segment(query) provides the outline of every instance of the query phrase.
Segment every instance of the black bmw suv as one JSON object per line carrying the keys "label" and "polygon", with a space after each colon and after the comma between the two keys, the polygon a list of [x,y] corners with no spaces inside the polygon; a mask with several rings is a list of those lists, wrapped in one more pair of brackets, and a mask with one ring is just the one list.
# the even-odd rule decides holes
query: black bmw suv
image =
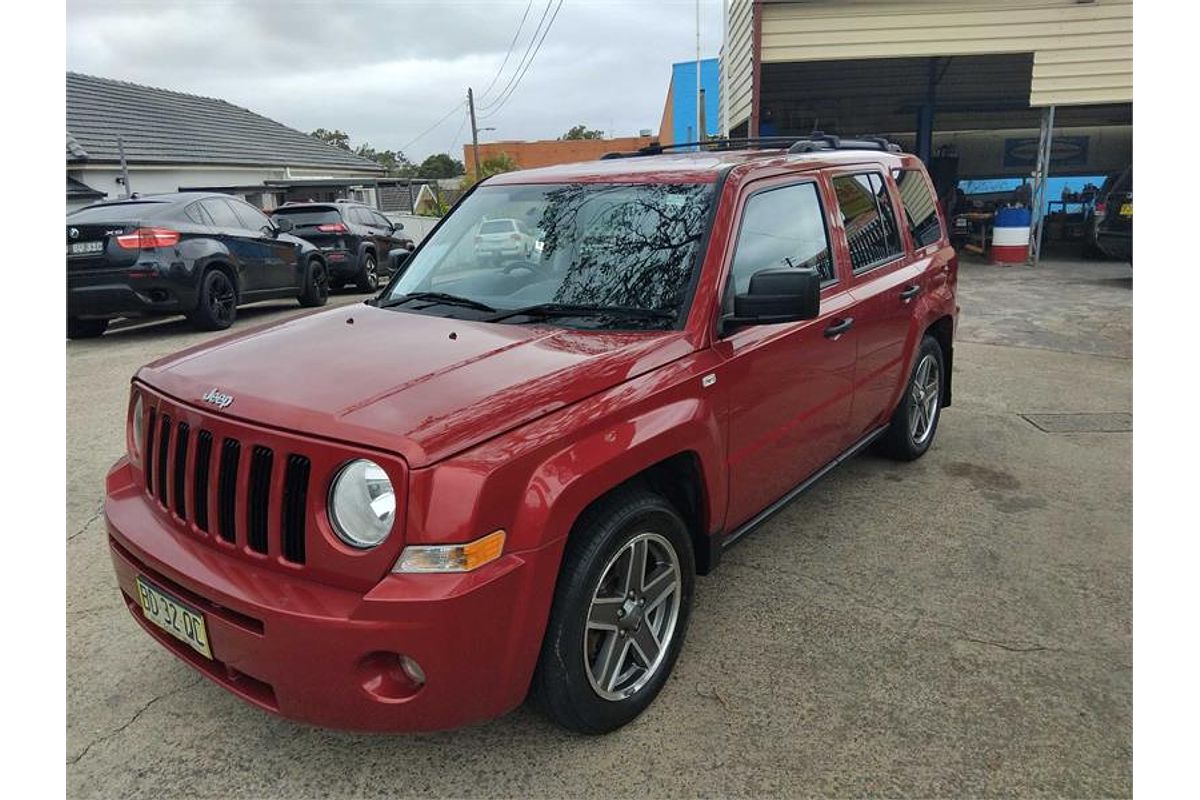
{"label": "black bmw suv", "polygon": [[324,256],[311,244],[288,233],[289,221],[273,222],[259,210],[236,198],[214,193],[172,193],[91,205],[67,215],[67,336],[73,339],[100,336],[114,317],[185,314],[199,330],[223,330],[233,323],[238,305],[270,299],[296,297],[302,306],[314,307],[326,304],[329,286]]}
{"label": "black bmw suv", "polygon": [[321,249],[328,264],[331,287],[338,288],[352,282],[360,291],[373,292],[378,289],[382,277],[380,265],[392,264],[390,254],[396,250],[412,251],[413,241],[399,233],[404,225],[391,222],[379,212],[367,206],[350,202],[339,201],[332,203],[288,203],[275,210],[272,215],[275,220],[287,219],[292,223],[296,234]]}

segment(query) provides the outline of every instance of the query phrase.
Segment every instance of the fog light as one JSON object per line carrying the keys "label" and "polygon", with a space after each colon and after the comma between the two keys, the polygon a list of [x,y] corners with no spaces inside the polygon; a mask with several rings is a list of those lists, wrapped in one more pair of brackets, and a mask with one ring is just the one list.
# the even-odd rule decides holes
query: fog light
{"label": "fog light", "polygon": [[426,678],[422,669],[418,663],[410,657],[406,656],[401,656],[401,667],[406,676],[418,686],[424,685]]}

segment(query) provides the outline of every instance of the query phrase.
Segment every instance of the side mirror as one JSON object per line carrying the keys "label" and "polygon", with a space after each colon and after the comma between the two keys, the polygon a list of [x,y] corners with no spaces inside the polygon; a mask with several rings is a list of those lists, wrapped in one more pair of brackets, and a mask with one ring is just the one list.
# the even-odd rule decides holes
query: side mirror
{"label": "side mirror", "polygon": [[273,221],[277,231],[284,233],[291,232],[294,228],[294,223],[286,217],[275,217]]}
{"label": "side mirror", "polygon": [[771,268],[754,273],[751,277],[748,292],[734,296],[734,317],[723,320],[728,325],[775,324],[817,318],[820,312],[820,277],[815,269]]}
{"label": "side mirror", "polygon": [[395,221],[390,223],[392,231],[402,230],[405,228],[402,222]]}

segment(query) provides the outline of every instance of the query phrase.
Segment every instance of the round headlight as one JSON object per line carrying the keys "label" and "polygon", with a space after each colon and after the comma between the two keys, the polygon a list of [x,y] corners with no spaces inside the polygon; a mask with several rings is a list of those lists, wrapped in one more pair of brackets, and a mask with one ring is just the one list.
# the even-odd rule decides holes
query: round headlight
{"label": "round headlight", "polygon": [[140,459],[143,449],[145,434],[143,398],[139,392],[135,397],[134,405],[131,419],[132,435],[132,456],[136,459]]}
{"label": "round headlight", "polygon": [[395,517],[396,499],[392,484],[383,468],[370,460],[358,459],[345,464],[334,479],[329,498],[329,514],[336,533],[345,543],[358,548],[372,548],[383,542],[390,532]]}

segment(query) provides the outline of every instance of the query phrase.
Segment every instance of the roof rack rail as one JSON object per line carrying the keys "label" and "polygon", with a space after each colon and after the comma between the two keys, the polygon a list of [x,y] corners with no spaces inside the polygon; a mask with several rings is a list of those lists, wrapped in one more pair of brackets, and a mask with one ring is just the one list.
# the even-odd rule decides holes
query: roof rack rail
{"label": "roof rack rail", "polygon": [[901,152],[900,146],[882,137],[865,135],[851,139],[847,139],[817,131],[805,136],[783,136],[728,138],[714,138],[701,141],[683,142],[664,145],[655,141],[632,152],[610,152],[601,156],[601,160],[657,155],[667,152],[693,148],[705,152],[714,152],[757,147],[771,149],[786,149],[789,154],[811,152],[821,150],[839,150],[862,149],[890,152]]}

